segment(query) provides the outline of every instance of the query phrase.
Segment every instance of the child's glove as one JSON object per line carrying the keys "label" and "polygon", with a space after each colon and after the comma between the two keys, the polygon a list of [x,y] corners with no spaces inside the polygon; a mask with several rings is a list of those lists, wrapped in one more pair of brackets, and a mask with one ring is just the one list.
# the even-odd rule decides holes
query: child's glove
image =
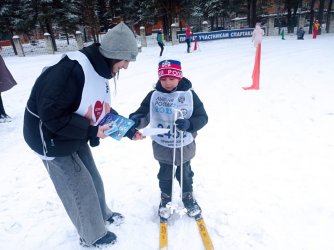
{"label": "child's glove", "polygon": [[141,118],[145,117],[144,116],[143,114],[139,113],[135,114],[130,115],[130,117],[128,118],[134,121],[134,125],[129,129],[125,135],[127,137],[132,140],[136,134],[137,133],[137,129],[135,129],[139,126]]}
{"label": "child's glove", "polygon": [[144,116],[143,114],[139,113],[138,114],[134,114],[129,117],[129,119],[133,120],[135,122],[133,126],[133,128],[135,128],[139,126],[141,118],[145,117]]}
{"label": "child's glove", "polygon": [[187,131],[190,127],[190,121],[187,119],[177,119],[175,122],[177,129],[181,130],[182,131]]}

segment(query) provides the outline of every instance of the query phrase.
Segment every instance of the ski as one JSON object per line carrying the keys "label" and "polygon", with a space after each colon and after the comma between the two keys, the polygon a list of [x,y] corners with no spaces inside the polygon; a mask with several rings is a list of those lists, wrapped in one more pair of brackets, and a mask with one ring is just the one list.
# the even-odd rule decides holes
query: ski
{"label": "ski", "polygon": [[168,248],[168,223],[167,219],[160,218],[160,235],[159,240],[160,244],[159,245],[159,249],[163,250],[167,250]]}
{"label": "ski", "polygon": [[[194,218],[197,224],[198,228],[205,250],[214,250],[213,244],[212,242],[209,234],[204,220],[201,214],[198,215],[194,217]],[[160,241],[159,248],[161,250],[167,250],[168,248],[168,220],[166,219],[160,218],[160,232],[159,243]]]}
{"label": "ski", "polygon": [[204,220],[201,214],[198,215],[194,217],[198,227],[204,246],[206,250],[214,250],[213,244],[211,240],[210,236],[206,227],[205,221]]}

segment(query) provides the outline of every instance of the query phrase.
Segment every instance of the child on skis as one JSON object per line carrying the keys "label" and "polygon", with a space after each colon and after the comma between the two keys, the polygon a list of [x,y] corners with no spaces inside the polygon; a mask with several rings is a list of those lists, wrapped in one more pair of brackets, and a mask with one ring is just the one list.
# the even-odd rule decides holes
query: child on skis
{"label": "child on skis", "polygon": [[[166,219],[170,217],[170,213],[168,208],[166,208],[167,203],[171,202],[172,190],[173,166],[174,132],[177,132],[175,163],[177,167],[176,172],[176,178],[180,184],[181,147],[180,132],[183,131],[183,167],[182,200],[189,216],[194,217],[201,213],[201,209],[193,195],[193,179],[194,173],[191,168],[190,160],[194,157],[196,148],[195,139],[198,130],[205,126],[208,121],[208,117],[203,104],[200,99],[192,88],[192,83],[182,75],[181,65],[180,61],[174,60],[164,60],[159,62],[158,71],[159,78],[154,90],[150,91],[136,111],[130,115],[130,119],[136,121],[135,128],[138,129],[145,127],[150,123],[150,127],[157,128],[170,128],[169,133],[152,136],[153,144],[152,142],[154,158],[159,162],[160,168],[158,175],[159,185],[161,192],[161,200],[158,213],[160,217]],[[142,134],[138,132],[133,128],[132,134],[128,133],[127,136],[135,140],[144,138]],[[175,112],[182,112],[175,121]],[[174,125],[176,125],[176,131],[174,131]]]}

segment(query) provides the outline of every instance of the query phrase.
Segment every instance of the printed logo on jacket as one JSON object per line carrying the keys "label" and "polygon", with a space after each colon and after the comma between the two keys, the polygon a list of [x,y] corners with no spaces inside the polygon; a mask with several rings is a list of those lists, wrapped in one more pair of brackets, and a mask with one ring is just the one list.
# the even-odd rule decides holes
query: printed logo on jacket
{"label": "printed logo on jacket", "polygon": [[[150,108],[150,126],[154,128],[169,128],[170,130],[167,134],[152,136],[152,139],[159,144],[166,147],[173,148],[174,146],[174,123],[176,119],[183,118],[188,119],[191,117],[193,110],[193,98],[192,93],[189,89],[188,91],[178,91],[171,93],[164,93],[157,91],[153,92],[151,99]],[[188,132],[183,132],[183,146],[190,144],[193,140],[192,134]],[[181,147],[181,143],[180,132],[176,130],[176,147]]]}
{"label": "printed logo on jacket", "polygon": [[67,53],[67,56],[72,60],[76,60],[81,66],[83,70],[85,78],[81,101],[78,110],[75,111],[75,113],[80,115],[89,119],[92,125],[97,125],[100,121],[106,114],[110,112],[110,106],[111,100],[110,96],[109,83],[107,79],[102,77],[96,73],[88,58],[82,53],[78,51],[74,52]]}

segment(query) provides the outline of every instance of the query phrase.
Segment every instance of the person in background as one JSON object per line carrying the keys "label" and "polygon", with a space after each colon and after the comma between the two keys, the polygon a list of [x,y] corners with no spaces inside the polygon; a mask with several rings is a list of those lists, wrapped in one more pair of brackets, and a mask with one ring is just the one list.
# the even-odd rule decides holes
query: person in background
{"label": "person in background", "polygon": [[317,20],[315,20],[313,24],[313,39],[316,39],[319,31],[320,25],[319,21]]}
{"label": "person in background", "polygon": [[187,49],[187,53],[190,53],[191,51],[190,52],[191,48],[191,35],[192,37],[190,26],[188,25],[186,29],[186,37]]}
{"label": "person in background", "polygon": [[298,31],[297,32],[297,39],[300,40],[304,40],[304,36],[305,32],[303,28],[304,27],[299,27]]}
{"label": "person in background", "polygon": [[162,56],[164,49],[164,42],[165,42],[164,38],[164,34],[161,32],[164,30],[160,29],[159,29],[157,33],[157,41],[159,46],[161,50],[160,51],[160,57]]}
{"label": "person in background", "polygon": [[[196,148],[195,139],[197,135],[197,131],[204,127],[208,121],[208,117],[202,102],[192,87],[192,83],[187,78],[183,77],[181,66],[181,62],[176,60],[164,60],[159,62],[158,69],[159,79],[154,90],[150,91],[143,101],[138,109],[128,117],[135,121],[135,125],[132,129],[132,134],[128,133],[128,137],[134,140],[143,139],[143,136],[136,130],[147,126],[149,121],[151,127],[156,128],[170,128],[169,133],[152,136],[153,144],[152,142],[154,158],[159,162],[160,168],[158,175],[161,198],[158,213],[162,219],[167,219],[171,216],[170,211],[166,206],[168,202],[171,202],[173,173],[173,156],[174,146],[176,147],[175,164],[177,165],[176,174],[176,178],[181,185],[180,172],[181,158],[183,164],[182,200],[187,212],[188,216],[195,217],[201,213],[201,209],[193,195],[193,179],[194,173],[192,170],[190,161],[195,155]],[[180,138],[180,131],[183,131],[183,143],[178,137],[174,145],[174,132]],[[182,115],[178,113],[178,118],[175,122],[175,113],[178,110],[182,110]],[[181,156],[181,147],[183,145],[183,159]],[[174,121],[176,125],[177,131],[174,131]]]}
{"label": "person in background", "polygon": [[283,28],[282,29],[280,35],[281,35],[281,39],[284,40],[285,40],[285,32]]}
{"label": "person in background", "polygon": [[111,128],[107,125],[101,126],[97,125],[108,112],[116,113],[110,106],[111,100],[108,80],[118,75],[120,70],[128,68],[130,61],[135,61],[138,53],[137,43],[134,34],[125,24],[121,22],[107,32],[100,43],[95,43],[78,51],[64,54],[58,63],[45,69],[37,79],[33,87],[25,110],[23,132],[25,141],[33,151],[39,155],[48,171],[49,175],[70,219],[76,228],[80,237],[80,243],[84,246],[92,246],[96,247],[105,246],[116,242],[116,235],[106,229],[106,224],[118,221],[124,218],[120,213],[112,212],[106,204],[104,186],[89,146],[99,146],[99,138],[106,138],[105,131]]}
{"label": "person in background", "polygon": [[1,55],[2,51],[2,47],[0,45],[0,123],[9,122],[12,120],[10,116],[6,113],[3,103],[2,96],[1,98],[1,93],[6,91],[10,89],[14,86],[18,84],[17,83],[14,79],[8,68],[7,68],[5,63]]}

